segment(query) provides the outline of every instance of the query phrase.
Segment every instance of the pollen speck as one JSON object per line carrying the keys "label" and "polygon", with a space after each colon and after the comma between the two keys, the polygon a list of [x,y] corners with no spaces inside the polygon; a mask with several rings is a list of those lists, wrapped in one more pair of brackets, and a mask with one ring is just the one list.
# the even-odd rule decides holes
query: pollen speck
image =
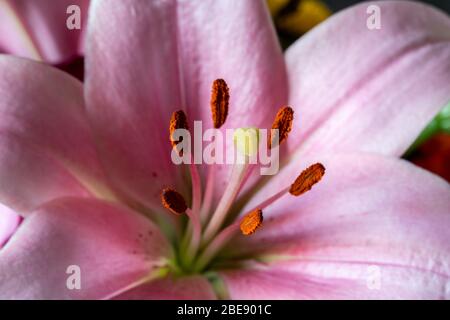
{"label": "pollen speck", "polygon": [[306,169],[299,175],[295,181],[291,186],[289,190],[290,193],[295,196],[298,196],[310,190],[314,184],[320,181],[325,173],[325,167],[321,163],[317,163],[312,165]]}
{"label": "pollen speck", "polygon": [[214,128],[219,129],[225,122],[228,114],[229,100],[230,96],[229,93],[229,89],[226,83],[223,79],[216,79],[213,83],[212,88],[211,101],[210,103]]}
{"label": "pollen speck", "polygon": [[184,213],[187,209],[187,206],[185,200],[182,195],[175,190],[170,188],[164,188],[161,194],[161,200],[164,207],[169,210],[173,213],[177,215]]}
{"label": "pollen speck", "polygon": [[249,235],[255,232],[257,228],[258,228],[262,225],[263,219],[262,210],[258,209],[257,209],[244,216],[240,224],[240,229],[243,235]]}

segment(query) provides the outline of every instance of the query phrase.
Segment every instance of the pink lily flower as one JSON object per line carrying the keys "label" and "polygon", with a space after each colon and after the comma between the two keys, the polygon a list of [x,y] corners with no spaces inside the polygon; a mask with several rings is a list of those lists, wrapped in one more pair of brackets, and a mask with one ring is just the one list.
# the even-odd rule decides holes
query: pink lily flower
{"label": "pink lily flower", "polygon": [[[5,0],[0,2],[0,52],[11,54],[53,64],[60,64],[66,62],[83,53],[82,41],[84,33],[82,31],[87,19],[87,12],[89,0],[35,0],[31,1],[21,0]],[[67,9],[73,5],[79,6],[80,14],[81,29],[70,29],[66,27],[66,22],[72,12],[67,13]]]}
{"label": "pink lily flower", "polygon": [[[36,60],[64,67],[83,52],[82,41],[84,35],[83,28],[79,30],[75,29],[71,30],[67,28],[66,23],[69,16],[67,9],[72,5],[77,5],[80,9],[80,21],[83,27],[87,19],[87,12],[89,0],[66,1],[38,0],[31,1],[13,0],[0,1],[0,52]],[[11,235],[18,226],[21,218],[8,208],[0,207],[0,211],[6,212],[0,216],[0,247]],[[79,74],[79,71],[74,70],[74,74]]]}
{"label": "pink lily flower", "polygon": [[[8,56],[0,56],[0,201],[26,218],[0,252],[0,298],[21,299],[247,299],[376,298],[433,299],[450,297],[450,186],[442,179],[398,158],[433,117],[450,99],[450,18],[445,14],[423,4],[404,1],[374,2],[382,11],[381,30],[367,29],[367,2],[338,13],[293,44],[283,57],[263,1],[183,1],[122,0],[113,6],[106,0],[91,3],[86,41],[86,76],[84,85],[67,74],[42,64]],[[212,127],[210,106],[211,84],[220,77],[227,81],[230,91],[229,114],[221,129],[246,127],[269,128],[280,106],[288,104],[295,110],[292,131],[281,147],[282,171],[268,179],[260,177],[257,169],[249,180],[233,174],[231,165],[199,166],[202,184],[191,165],[192,183],[183,178],[184,167],[171,163],[168,127],[173,112],[182,108],[189,121],[198,120]],[[327,172],[312,190],[294,198],[291,185],[303,169],[315,163]],[[188,246],[183,250],[182,231],[184,215],[174,216],[161,204],[161,190],[168,187],[180,193],[162,194],[165,206],[189,216]],[[212,217],[201,233],[201,245],[191,246],[197,232],[198,208],[207,206]],[[68,266],[79,266],[80,289],[67,288]],[[202,194],[199,190],[213,176],[212,188]],[[184,211],[183,197],[193,207]],[[324,175],[321,169],[310,176]]]}

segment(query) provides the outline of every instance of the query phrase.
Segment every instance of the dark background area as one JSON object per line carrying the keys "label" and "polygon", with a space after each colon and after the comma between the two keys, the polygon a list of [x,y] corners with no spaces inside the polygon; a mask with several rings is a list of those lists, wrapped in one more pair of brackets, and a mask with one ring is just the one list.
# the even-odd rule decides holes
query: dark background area
{"label": "dark background area", "polygon": [[[340,10],[357,3],[363,2],[365,1],[351,0],[324,0],[324,1],[333,12]],[[422,0],[418,2],[423,2],[431,4],[446,11],[446,12],[450,13],[450,0]]]}
{"label": "dark background area", "polygon": [[[282,21],[288,19],[290,15],[294,15],[302,0],[290,0],[276,13],[272,13],[282,47],[285,49],[289,47],[296,39],[315,25],[311,25],[309,28],[302,31],[296,31],[287,27],[283,26]],[[370,1],[371,0],[320,0],[320,3],[325,4],[333,14],[353,5]],[[401,1],[412,1],[426,3],[442,10],[448,14],[450,14],[450,0],[398,0]]]}

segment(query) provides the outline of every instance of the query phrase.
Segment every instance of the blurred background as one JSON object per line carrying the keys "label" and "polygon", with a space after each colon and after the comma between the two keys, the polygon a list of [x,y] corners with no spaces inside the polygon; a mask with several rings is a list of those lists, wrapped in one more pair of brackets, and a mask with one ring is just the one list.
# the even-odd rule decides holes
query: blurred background
{"label": "blurred background", "polygon": [[[282,47],[285,49],[296,40],[315,26],[325,20],[335,12],[350,6],[365,1],[349,0],[266,0],[272,15]],[[450,102],[424,130],[403,157],[407,160],[439,175],[450,182]],[[450,14],[450,0],[423,0],[419,2],[424,2],[432,5]]]}

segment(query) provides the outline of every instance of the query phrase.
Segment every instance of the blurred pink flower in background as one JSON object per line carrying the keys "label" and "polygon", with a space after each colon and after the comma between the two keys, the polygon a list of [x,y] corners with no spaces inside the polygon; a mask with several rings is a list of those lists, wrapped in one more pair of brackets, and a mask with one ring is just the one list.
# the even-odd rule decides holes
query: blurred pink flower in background
{"label": "blurred pink flower in background", "polygon": [[[31,1],[25,0],[5,0],[0,2],[0,52],[11,54],[53,64],[59,64],[64,63],[78,56],[82,53],[82,41],[84,25],[87,19],[87,12],[89,0],[35,0]],[[72,5],[77,5],[81,11],[81,17],[82,28],[79,30],[74,29],[70,31],[66,26],[66,22],[69,16],[66,9]]]}
{"label": "blurred pink flower in background", "polygon": [[[65,66],[82,53],[82,34],[87,17],[87,12],[89,0],[57,1],[51,0],[5,0],[0,2],[0,53],[4,53],[45,62],[51,64]],[[20,219],[14,212],[0,205],[0,211],[4,212],[0,217],[0,248],[3,243],[13,232],[14,226],[18,226]],[[66,21],[68,17],[67,8],[72,5],[77,5],[81,10],[81,17],[82,26],[81,30],[69,30],[66,26]]]}
{"label": "blurred pink flower in background", "polygon": [[[372,31],[366,28],[366,3],[336,14],[292,45],[283,57],[263,1],[150,1],[126,0],[111,5],[106,0],[92,3],[87,30],[85,84],[58,70],[27,60],[2,55],[0,62],[0,201],[26,218],[0,253],[0,298],[50,298],[132,298],[207,299],[221,297],[237,299],[322,298],[449,298],[450,256],[450,186],[440,178],[399,159],[427,123],[450,99],[450,19],[445,14],[422,4],[400,1],[377,2],[382,11],[382,30]],[[285,196],[264,210],[264,226],[249,238],[238,234],[220,253],[222,265],[214,263],[195,273],[175,271],[176,239],[168,237],[160,221],[180,224],[161,207],[160,190],[169,185],[185,195],[190,193],[179,168],[171,163],[167,128],[172,112],[182,107],[190,120],[202,120],[205,125],[212,122],[208,103],[212,81],[218,78],[226,79],[231,90],[230,114],[223,128],[257,127],[268,128],[279,107],[288,103],[295,111],[294,127],[282,154],[283,168],[274,178],[255,181],[244,190],[249,202],[237,199],[243,213],[291,183],[302,169],[315,162],[323,163],[328,172],[314,189],[300,198]],[[75,264],[81,267],[82,290],[67,290],[67,266]],[[217,165],[214,205],[226,187],[231,168]],[[372,270],[378,271],[380,283],[374,289],[369,282]]]}

